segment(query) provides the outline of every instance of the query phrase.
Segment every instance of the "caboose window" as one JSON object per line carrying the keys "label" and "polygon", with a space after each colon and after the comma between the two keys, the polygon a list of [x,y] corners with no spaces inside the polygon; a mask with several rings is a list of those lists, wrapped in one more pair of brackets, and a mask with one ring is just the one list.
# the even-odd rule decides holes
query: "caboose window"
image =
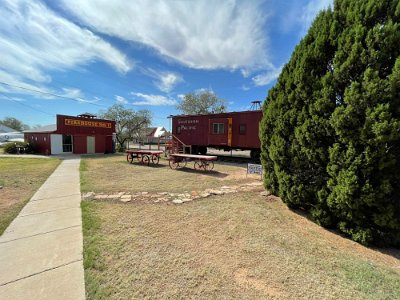
{"label": "caboose window", "polygon": [[224,124],[222,123],[213,123],[213,134],[224,134]]}
{"label": "caboose window", "polygon": [[241,135],[245,135],[246,133],[246,124],[240,124],[239,127],[239,134]]}
{"label": "caboose window", "polygon": [[181,128],[182,127],[178,126],[176,128],[176,133],[179,134],[181,133]]}

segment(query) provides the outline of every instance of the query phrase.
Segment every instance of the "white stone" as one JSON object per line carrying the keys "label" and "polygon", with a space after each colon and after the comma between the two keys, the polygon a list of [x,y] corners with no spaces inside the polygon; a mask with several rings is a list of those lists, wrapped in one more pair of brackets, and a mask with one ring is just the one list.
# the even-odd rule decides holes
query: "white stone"
{"label": "white stone", "polygon": [[183,202],[183,201],[179,199],[175,199],[171,201],[175,204],[182,204]]}
{"label": "white stone", "polygon": [[259,194],[262,196],[268,196],[272,194],[268,191],[263,191]]}
{"label": "white stone", "polygon": [[218,195],[222,195],[225,193],[223,191],[217,190],[212,190],[211,189],[210,194]]}
{"label": "white stone", "polygon": [[126,202],[130,202],[132,199],[131,195],[123,195],[122,197],[121,195],[120,201],[126,203]]}
{"label": "white stone", "polygon": [[200,196],[202,198],[206,198],[210,196],[211,196],[211,194],[207,192],[203,192],[205,193],[201,193]]}
{"label": "white stone", "polygon": [[224,190],[225,194],[238,192],[235,190],[225,190],[225,192]]}
{"label": "white stone", "polygon": [[83,193],[82,196],[82,198],[86,199],[89,198],[90,198],[96,195],[95,194],[94,192],[86,192],[88,193]]}

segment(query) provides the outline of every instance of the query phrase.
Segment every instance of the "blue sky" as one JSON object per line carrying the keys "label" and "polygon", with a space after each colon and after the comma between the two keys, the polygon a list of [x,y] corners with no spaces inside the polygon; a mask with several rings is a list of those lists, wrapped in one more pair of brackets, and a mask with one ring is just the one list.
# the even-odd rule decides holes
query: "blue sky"
{"label": "blue sky", "polygon": [[85,0],[33,1],[1,0],[0,8],[0,119],[9,116],[19,119],[30,126],[54,124],[56,114],[77,115],[84,112],[97,113],[118,102],[133,110],[149,109],[153,116],[153,125],[168,127],[167,115],[180,113],[175,107],[186,93],[207,89],[226,100],[229,112],[249,109],[252,101],[265,99],[268,91],[273,85],[283,65],[288,62],[294,48],[304,35],[318,11],[332,4],[333,0],[286,0],[282,1],[262,0],[138,0],[134,1],[118,0]]}

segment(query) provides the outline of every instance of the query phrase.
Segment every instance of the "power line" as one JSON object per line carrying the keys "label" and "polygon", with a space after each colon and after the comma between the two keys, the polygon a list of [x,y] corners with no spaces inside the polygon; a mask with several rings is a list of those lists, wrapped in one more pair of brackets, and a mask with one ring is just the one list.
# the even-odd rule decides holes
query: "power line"
{"label": "power line", "polygon": [[17,100],[10,97],[3,92],[1,92],[1,94],[10,100],[17,103],[21,105],[29,108],[33,110],[35,110],[42,113],[49,115],[53,117],[55,117],[55,115],[41,110],[25,104],[20,101]]}
{"label": "power line", "polygon": [[59,95],[53,93],[47,92],[42,91],[28,88],[10,84],[5,82],[0,81],[0,85],[1,84],[11,87],[38,93],[40,94],[49,95],[55,97],[71,100],[81,103],[85,103],[101,107],[105,107],[105,105],[99,104],[92,102],[90,102],[80,99],[73,98],[65,96]]}

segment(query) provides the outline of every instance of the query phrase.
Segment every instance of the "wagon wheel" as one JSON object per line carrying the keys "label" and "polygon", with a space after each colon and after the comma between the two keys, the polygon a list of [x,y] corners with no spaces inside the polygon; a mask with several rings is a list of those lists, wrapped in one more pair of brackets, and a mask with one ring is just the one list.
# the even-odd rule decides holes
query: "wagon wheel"
{"label": "wagon wheel", "polygon": [[152,163],[157,164],[159,163],[159,156],[155,155],[153,155],[151,159]]}
{"label": "wagon wheel", "polygon": [[203,164],[200,162],[196,161],[194,164],[194,168],[195,170],[199,170],[204,169]]}
{"label": "wagon wheel", "polygon": [[204,170],[208,171],[213,170],[214,166],[214,162],[212,161],[208,161],[210,162],[204,162]]}
{"label": "wagon wheel", "polygon": [[145,164],[149,165],[150,163],[150,159],[148,155],[143,155],[142,158],[142,163]]}
{"label": "wagon wheel", "polygon": [[179,166],[178,162],[174,161],[176,160],[170,159],[169,161],[169,165],[171,169],[175,169]]}
{"label": "wagon wheel", "polygon": [[178,162],[178,166],[184,168],[182,167],[186,167],[187,163],[187,161],[185,160],[181,160],[183,161]]}
{"label": "wagon wheel", "polygon": [[128,153],[126,157],[127,162],[132,163],[133,159],[132,155]]}

